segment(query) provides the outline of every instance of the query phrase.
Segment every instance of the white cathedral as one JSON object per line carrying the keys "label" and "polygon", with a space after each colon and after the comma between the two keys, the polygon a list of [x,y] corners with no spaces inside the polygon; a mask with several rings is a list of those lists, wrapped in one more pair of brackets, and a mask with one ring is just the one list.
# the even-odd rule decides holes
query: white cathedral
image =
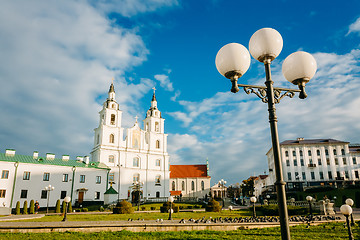
{"label": "white cathedral", "polygon": [[[114,202],[121,199],[134,200],[134,183],[141,185],[142,198],[148,199],[153,198],[164,198],[170,196],[169,187],[170,170],[169,155],[167,151],[167,136],[164,132],[164,121],[158,108],[154,89],[150,108],[147,112],[146,117],[143,121],[144,129],[140,128],[137,118],[134,126],[126,130],[126,135],[124,139],[124,129],[122,125],[122,113],[115,99],[115,92],[113,82],[108,93],[108,97],[99,113],[99,125],[94,131],[94,146],[91,152],[91,157],[78,157],[72,161],[68,155],[57,157],[49,152],[45,157],[40,157],[37,151],[32,156],[18,155],[14,149],[7,149],[4,153],[0,153],[0,207],[14,208],[19,200],[22,207],[25,201],[30,202],[30,200],[38,201],[41,207],[46,206],[49,197],[49,206],[54,206],[57,199],[63,199],[69,195],[73,204],[80,204],[88,202]],[[54,188],[48,189],[49,184]]]}

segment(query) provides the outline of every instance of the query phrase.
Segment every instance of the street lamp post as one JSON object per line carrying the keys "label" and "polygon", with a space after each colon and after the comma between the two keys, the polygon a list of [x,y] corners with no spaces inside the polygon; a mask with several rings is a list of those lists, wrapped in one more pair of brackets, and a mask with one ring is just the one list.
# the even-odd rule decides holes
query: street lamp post
{"label": "street lamp post", "polygon": [[67,195],[64,199],[65,204],[64,208],[65,206],[65,211],[63,220],[61,221],[65,222],[67,219],[67,213],[68,205],[71,200],[72,199],[68,196]]}
{"label": "street lamp post", "polygon": [[349,215],[353,214],[352,213],[352,209],[349,205],[345,204],[340,207],[340,209],[341,213],[345,216],[348,230],[349,240],[354,240],[352,233],[351,228],[349,221]]}
{"label": "street lamp post", "polygon": [[268,104],[269,118],[272,141],[272,146],[276,179],[275,185],[277,192],[282,239],[290,239],[288,216],[286,201],[285,184],[282,173],[282,167],[279,142],[275,104],[280,102],[283,97],[287,96],[291,98],[298,92],[301,99],[306,98],[305,85],[314,75],[316,71],[316,62],[312,55],[302,51],[296,52],[288,56],[284,61],[282,67],[282,71],[286,79],[299,87],[300,90],[283,88],[274,88],[271,74],[270,63],[280,54],[283,44],[282,36],[275,29],[267,28],[263,28],[254,33],[251,38],[249,44],[250,53],[256,59],[265,65],[266,81],[264,86],[259,86],[238,84],[238,79],[245,74],[249,67],[251,62],[249,52],[243,45],[235,43],[228,44],[222,47],[217,54],[216,59],[216,66],[219,72],[227,78],[231,80],[232,84],[231,92],[235,93],[239,91],[239,87],[243,87],[244,91],[248,94],[253,93],[257,95],[263,102]]}
{"label": "street lamp post", "polygon": [[172,207],[174,199],[173,196],[169,196],[171,197],[168,197],[168,201],[170,202],[169,217],[168,220],[172,220],[172,217],[173,207]]}
{"label": "street lamp post", "polygon": [[222,196],[223,208],[225,205],[225,184],[228,182],[223,179],[222,178],[219,182],[219,183],[222,188]]}
{"label": "street lamp post", "polygon": [[54,187],[50,185],[48,186],[46,186],[45,189],[47,192],[47,208],[46,213],[48,213],[49,199],[50,195],[50,191],[53,191],[54,189]]}
{"label": "street lamp post", "polygon": [[136,181],[132,184],[132,187],[131,187],[137,194],[137,208],[138,206],[137,211],[141,210],[140,209],[140,200],[141,196],[140,192],[141,194],[141,189],[144,184],[144,182],[140,182]]}
{"label": "street lamp post", "polygon": [[257,217],[256,216],[255,204],[257,200],[258,199],[254,196],[250,198],[250,200],[253,204],[253,218]]}
{"label": "street lamp post", "polygon": [[[351,208],[353,206],[354,202],[351,198],[347,198],[349,199],[346,199],[345,204],[349,205]],[[354,226],[355,225],[354,222],[353,214],[352,213],[350,214],[351,220],[351,226]]]}
{"label": "street lamp post", "polygon": [[314,199],[310,196],[307,196],[306,199],[308,201],[309,205],[309,221],[313,220],[312,219],[312,210],[311,201]]}

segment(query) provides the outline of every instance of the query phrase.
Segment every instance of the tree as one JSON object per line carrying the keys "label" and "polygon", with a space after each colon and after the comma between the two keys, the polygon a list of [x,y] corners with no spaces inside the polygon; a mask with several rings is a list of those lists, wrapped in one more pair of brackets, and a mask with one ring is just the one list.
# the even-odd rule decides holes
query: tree
{"label": "tree", "polygon": [[17,201],[16,206],[15,214],[18,215],[20,215],[21,214],[20,203],[21,202]]}
{"label": "tree", "polygon": [[34,200],[31,200],[30,203],[29,212],[30,214],[34,214],[35,212],[35,205]]}
{"label": "tree", "polygon": [[113,213],[116,214],[127,214],[135,212],[134,211],[134,207],[133,209],[132,204],[127,201],[123,200],[122,201],[117,203],[116,207],[113,208]]}
{"label": "tree", "polygon": [[71,200],[68,204],[68,212],[72,212],[73,211],[72,208],[72,203]]}
{"label": "tree", "polygon": [[56,203],[56,208],[55,212],[57,213],[61,213],[60,206],[60,199],[58,199]]}
{"label": "tree", "polygon": [[28,204],[26,200],[24,201],[23,210],[23,214],[28,214],[28,209],[27,204]]}
{"label": "tree", "polygon": [[254,181],[253,177],[248,178],[250,179],[244,180],[243,181],[241,187],[242,193],[244,198],[245,196],[249,197],[253,196],[254,192]]}
{"label": "tree", "polygon": [[62,204],[61,208],[62,210],[63,215],[64,214],[66,210],[66,205],[67,205],[65,201],[63,201]]}
{"label": "tree", "polygon": [[211,199],[208,203],[208,204],[205,209],[207,213],[208,212],[220,212],[222,208],[219,203],[219,202],[213,199]]}

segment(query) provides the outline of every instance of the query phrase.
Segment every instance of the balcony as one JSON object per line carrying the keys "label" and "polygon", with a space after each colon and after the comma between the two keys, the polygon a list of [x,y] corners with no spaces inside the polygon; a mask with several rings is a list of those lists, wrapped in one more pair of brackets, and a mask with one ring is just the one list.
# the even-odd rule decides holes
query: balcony
{"label": "balcony", "polygon": [[344,177],[336,177],[335,180],[344,180]]}
{"label": "balcony", "polygon": [[310,168],[315,167],[316,167],[316,164],[311,163],[313,164],[308,164],[308,167],[312,167]]}

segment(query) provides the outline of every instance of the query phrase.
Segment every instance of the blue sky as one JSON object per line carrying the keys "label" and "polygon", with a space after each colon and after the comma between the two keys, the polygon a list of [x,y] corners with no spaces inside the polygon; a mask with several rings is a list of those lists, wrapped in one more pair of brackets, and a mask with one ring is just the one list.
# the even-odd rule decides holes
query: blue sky
{"label": "blue sky", "polygon": [[[247,47],[251,35],[257,30],[264,27],[272,27],[280,32],[285,43],[282,52],[272,65],[275,86],[292,87],[281,75],[281,65],[286,56],[298,50],[304,50],[314,55],[318,64],[318,72],[307,86],[308,97],[305,101],[297,98],[283,100],[277,107],[280,141],[298,138],[333,138],[356,143],[360,142],[360,9],[360,1],[221,1],[159,0],[85,1],[19,1],[0,2],[0,107],[2,111],[0,119],[0,151],[13,147],[19,154],[30,154],[37,150],[43,155],[49,152],[59,155],[68,154],[73,158],[79,155],[89,155],[93,144],[93,130],[98,124],[98,113],[105,98],[111,79],[115,76],[115,88],[118,101],[123,112],[125,128],[132,126],[136,116],[143,118],[150,105],[153,86],[157,88],[158,106],[165,119],[172,164],[203,164],[208,157],[213,183],[223,178],[230,183],[240,182],[251,175],[264,173],[267,169],[266,153],[270,147],[270,135],[266,105],[254,96],[248,95],[241,91],[236,94],[230,93],[230,82],[218,73],[214,64],[217,51],[224,45],[231,42],[238,42]],[[264,72],[262,64],[253,59],[248,71],[241,79],[241,83],[260,84],[264,83]]]}

